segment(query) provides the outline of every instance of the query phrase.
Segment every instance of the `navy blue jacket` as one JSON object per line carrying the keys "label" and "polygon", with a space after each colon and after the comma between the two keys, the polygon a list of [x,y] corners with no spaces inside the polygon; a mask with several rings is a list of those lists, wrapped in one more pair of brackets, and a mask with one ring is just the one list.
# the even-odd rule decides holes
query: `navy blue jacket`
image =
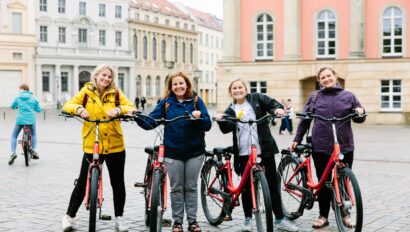
{"label": "navy blue jacket", "polygon": [[[191,114],[195,110],[200,110],[202,120],[191,121],[182,119],[165,126],[164,133],[165,157],[178,160],[185,160],[205,154],[205,131],[209,131],[212,124],[208,112],[204,103],[200,97],[194,105],[194,97],[185,100],[181,102],[179,102],[173,92],[170,97],[161,100],[157,105],[153,111],[149,114],[152,118],[159,119],[163,118],[170,119],[183,115],[187,113]],[[137,121],[138,125],[142,127],[143,129],[148,130],[152,129],[158,126],[155,122],[147,118],[146,120],[138,119]],[[166,101],[169,104],[166,113],[165,110]]]}

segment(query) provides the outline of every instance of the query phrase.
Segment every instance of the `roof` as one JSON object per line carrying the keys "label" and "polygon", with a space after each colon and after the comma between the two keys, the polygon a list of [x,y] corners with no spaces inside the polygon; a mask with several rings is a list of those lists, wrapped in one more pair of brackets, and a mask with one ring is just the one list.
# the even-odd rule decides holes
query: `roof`
{"label": "roof", "polygon": [[192,20],[190,16],[179,9],[174,5],[168,1],[166,0],[132,0],[130,3],[130,7],[140,9],[147,11],[150,11],[155,13],[159,13],[165,15],[172,16],[188,20]]}
{"label": "roof", "polygon": [[190,14],[194,17],[198,24],[199,25],[213,29],[219,31],[223,32],[223,21],[215,16],[209,13],[206,13],[190,7],[185,6],[185,7]]}

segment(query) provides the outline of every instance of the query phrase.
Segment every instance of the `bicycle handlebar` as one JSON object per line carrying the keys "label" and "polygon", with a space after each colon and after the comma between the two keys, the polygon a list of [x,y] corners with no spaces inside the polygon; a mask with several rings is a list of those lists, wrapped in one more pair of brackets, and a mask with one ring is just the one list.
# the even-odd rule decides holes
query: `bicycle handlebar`
{"label": "bicycle handlebar", "polygon": [[353,113],[351,113],[343,117],[339,118],[335,117],[327,118],[323,116],[309,112],[304,112],[302,113],[296,113],[296,117],[297,116],[304,119],[308,119],[319,118],[325,121],[329,121],[333,122],[340,121],[344,121],[348,119],[363,117],[367,115],[368,114],[364,114],[360,115],[355,112]]}
{"label": "bicycle handlebar", "polygon": [[191,115],[193,114],[186,113],[183,115],[181,115],[171,119],[167,119],[163,118],[157,119],[150,116],[137,111],[134,114],[130,115],[124,115],[127,117],[134,119],[141,118],[139,119],[145,120],[142,118],[148,118],[154,121],[159,124],[171,123],[177,121],[181,119],[194,120],[192,121],[199,120],[204,120],[201,118],[196,118]]}
{"label": "bicycle handlebar", "polygon": [[223,115],[223,118],[219,120],[218,120],[214,117],[211,119],[214,121],[220,121],[218,122],[225,121],[233,121],[245,124],[251,124],[255,123],[257,124],[267,119],[272,117],[273,118],[281,118],[282,116],[275,115],[271,114],[266,114],[266,115],[260,118],[260,119],[244,121],[240,119],[235,117],[231,117],[226,115]]}
{"label": "bicycle handlebar", "polygon": [[69,112],[62,111],[60,115],[59,113],[59,116],[62,116],[70,118],[79,118],[85,121],[92,123],[106,123],[119,119],[127,120],[128,118],[127,116],[123,115],[119,115],[115,117],[111,118],[107,120],[102,120],[98,119],[92,120],[86,118],[82,118],[81,116],[73,114],[67,113]]}

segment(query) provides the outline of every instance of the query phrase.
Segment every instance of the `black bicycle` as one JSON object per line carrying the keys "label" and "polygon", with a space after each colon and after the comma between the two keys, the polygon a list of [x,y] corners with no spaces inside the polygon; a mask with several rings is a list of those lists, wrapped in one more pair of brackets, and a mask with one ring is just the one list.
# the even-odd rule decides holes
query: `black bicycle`
{"label": "black bicycle", "polygon": [[22,146],[23,153],[25,160],[25,164],[28,168],[31,158],[32,144],[32,140],[31,131],[32,125],[23,125],[23,132],[22,139],[18,141]]}

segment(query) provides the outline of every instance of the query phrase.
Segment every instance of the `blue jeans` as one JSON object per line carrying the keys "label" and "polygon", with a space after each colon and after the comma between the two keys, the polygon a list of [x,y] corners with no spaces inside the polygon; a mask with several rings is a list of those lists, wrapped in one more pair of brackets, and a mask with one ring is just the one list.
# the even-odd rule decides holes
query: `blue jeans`
{"label": "blue jeans", "polygon": [[[16,152],[17,138],[19,134],[23,127],[23,125],[15,125],[11,138],[11,153],[15,153]],[[34,123],[33,125],[31,125],[32,146],[32,149],[36,150],[37,140],[36,131],[36,127]]]}

